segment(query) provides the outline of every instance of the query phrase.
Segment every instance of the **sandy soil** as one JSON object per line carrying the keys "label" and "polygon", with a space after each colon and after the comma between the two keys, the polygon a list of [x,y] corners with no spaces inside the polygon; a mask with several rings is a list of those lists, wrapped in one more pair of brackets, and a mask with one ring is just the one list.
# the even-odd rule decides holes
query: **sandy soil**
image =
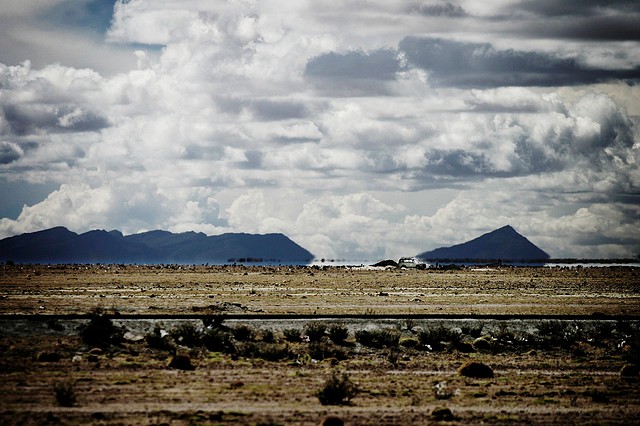
{"label": "sandy soil", "polygon": [[[137,334],[99,349],[83,340],[78,329],[60,321],[29,320],[18,334],[6,315],[90,313],[98,308],[130,314],[245,313],[341,314],[345,313],[416,314],[517,314],[590,315],[594,313],[639,316],[640,271],[631,268],[562,270],[537,268],[447,271],[368,270],[289,268],[231,268],[209,267],[170,269],[139,267],[15,267],[4,267],[0,281],[0,355],[0,424],[165,424],[318,425],[327,415],[338,415],[347,425],[500,424],[640,424],[640,377],[621,377],[622,367],[640,360],[639,321],[604,321],[588,330],[576,322],[554,321],[556,337],[519,334],[507,320],[503,329],[481,330],[489,345],[477,346],[470,331],[461,333],[463,345],[446,344],[441,351],[401,344],[375,349],[358,343],[352,331],[344,344],[334,344],[325,336],[322,343],[334,353],[316,357],[312,343],[286,341],[281,329],[275,330],[274,343],[266,343],[259,329],[249,342],[233,341],[237,349],[250,345],[271,350],[286,348],[287,357],[267,362],[270,352],[216,351],[174,340],[171,345],[159,348]],[[321,405],[316,395],[333,372],[346,373],[360,390],[348,406]],[[392,320],[388,327],[401,335],[401,341],[417,340],[427,325]],[[457,372],[466,361],[479,361],[493,368],[494,378],[468,378]],[[56,384],[68,384],[76,398],[73,406],[62,406],[56,398]],[[175,354],[188,355],[195,369],[188,371],[168,367]],[[449,408],[453,417],[438,417],[437,408]]]}
{"label": "sandy soil", "polygon": [[123,266],[26,266],[4,267],[0,274],[0,314],[87,314],[97,307],[126,314],[180,314],[228,311],[233,313],[304,314],[457,314],[467,315],[494,314],[590,315],[596,313],[615,315],[640,315],[640,268],[588,268],[568,269],[546,268],[508,268],[466,269],[457,271],[373,270],[338,268],[319,269],[279,267],[178,267],[174,268]]}

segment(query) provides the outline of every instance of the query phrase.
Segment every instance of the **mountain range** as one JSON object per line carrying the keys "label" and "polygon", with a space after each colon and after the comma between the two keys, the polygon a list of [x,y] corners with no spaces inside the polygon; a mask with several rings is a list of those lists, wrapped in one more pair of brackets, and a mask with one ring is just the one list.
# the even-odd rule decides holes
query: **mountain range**
{"label": "mountain range", "polygon": [[194,232],[174,233],[158,230],[124,236],[120,231],[93,230],[79,235],[63,227],[55,227],[50,229],[10,237],[0,240],[0,259],[9,260],[20,263],[184,263],[191,264],[237,262],[308,263],[314,258],[313,254],[297,244],[284,235],[278,233],[261,235],[240,233],[230,233],[212,236]]}
{"label": "mountain range", "polygon": [[448,247],[443,247],[421,253],[416,256],[420,259],[427,261],[511,261],[528,263],[548,260],[550,256],[516,231],[513,227],[508,225],[464,243]]}

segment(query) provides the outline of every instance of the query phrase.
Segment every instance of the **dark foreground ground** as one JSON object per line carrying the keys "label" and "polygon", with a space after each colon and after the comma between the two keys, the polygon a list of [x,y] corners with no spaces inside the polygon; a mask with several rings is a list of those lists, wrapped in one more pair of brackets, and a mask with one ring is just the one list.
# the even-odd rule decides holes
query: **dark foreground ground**
{"label": "dark foreground ground", "polygon": [[[636,366],[640,361],[639,283],[638,269],[552,270],[534,268],[472,271],[384,271],[294,268],[142,268],[109,266],[105,267],[5,267],[0,283],[0,424],[167,424],[316,425],[333,414],[349,425],[470,424],[640,424],[640,383]],[[281,322],[228,320],[224,315],[308,313],[388,315],[388,320],[320,319]],[[393,318],[395,314],[460,313],[471,319],[463,321]],[[13,314],[90,314],[89,319],[73,320],[56,316],[22,320]],[[166,320],[118,320],[118,315],[167,313]],[[509,313],[554,315],[555,319],[508,320]],[[477,313],[507,315],[500,320],[471,320]],[[199,314],[205,319],[172,321],[170,315]],[[462,368],[471,361],[486,366],[478,371]],[[335,396],[337,405],[320,403]],[[593,319],[574,320],[576,313]]]}

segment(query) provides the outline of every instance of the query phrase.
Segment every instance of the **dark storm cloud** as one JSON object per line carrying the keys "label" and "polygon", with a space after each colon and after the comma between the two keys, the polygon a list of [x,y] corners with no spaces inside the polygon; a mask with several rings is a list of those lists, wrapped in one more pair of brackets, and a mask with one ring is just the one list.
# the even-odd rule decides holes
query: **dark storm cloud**
{"label": "dark storm cloud", "polygon": [[513,86],[563,86],[593,83],[615,79],[640,79],[640,69],[624,70],[608,70],[587,68],[573,59],[560,58],[544,53],[520,51],[511,49],[505,50],[497,50],[489,43],[468,43],[435,38],[407,37],[399,43],[399,50],[404,53],[410,65],[429,71],[431,84],[439,87],[482,88]]}
{"label": "dark storm cloud", "polygon": [[596,41],[640,41],[640,2],[633,0],[624,0],[604,1],[590,0],[577,2],[569,0],[526,0],[512,7],[511,12],[504,16],[504,20],[526,18],[510,31],[523,35],[531,35],[548,38],[552,37]]}
{"label": "dark storm cloud", "polygon": [[13,162],[19,159],[23,154],[22,150],[16,144],[4,141],[0,141],[0,164],[8,164]]}
{"label": "dark storm cloud", "polygon": [[85,110],[73,105],[63,105],[59,106],[43,105],[28,105],[6,104],[2,106],[2,112],[7,123],[11,133],[18,136],[23,136],[37,133],[42,131],[47,132],[74,132],[97,131],[109,126],[107,119],[93,112]]}
{"label": "dark storm cloud", "polygon": [[395,75],[400,69],[400,65],[395,51],[390,49],[381,49],[366,53],[362,51],[354,51],[343,54],[332,52],[321,55],[311,59],[307,64],[305,70],[305,75],[309,77],[319,78],[340,79],[361,79],[384,80],[391,80],[395,79]]}
{"label": "dark storm cloud", "polygon": [[640,13],[618,16],[606,16],[580,17],[574,18],[569,21],[563,17],[555,19],[550,18],[542,22],[538,20],[530,23],[522,23],[517,30],[518,33],[532,35],[539,37],[549,37],[584,40],[595,41],[636,41],[640,40]]}
{"label": "dark storm cloud", "polygon": [[640,3],[636,0],[585,0],[581,1],[569,0],[526,0],[515,6],[521,9],[544,17],[565,16],[590,16],[603,14],[640,12]]}

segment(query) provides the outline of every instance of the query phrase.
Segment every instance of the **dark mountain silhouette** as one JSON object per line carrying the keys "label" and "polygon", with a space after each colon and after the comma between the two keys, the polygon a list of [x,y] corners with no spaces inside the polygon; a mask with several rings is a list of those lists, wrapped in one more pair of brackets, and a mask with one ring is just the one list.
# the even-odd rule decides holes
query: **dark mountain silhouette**
{"label": "dark mountain silhouette", "polygon": [[511,226],[507,225],[467,242],[449,247],[445,247],[421,253],[417,257],[424,260],[435,261],[461,261],[465,260],[476,261],[516,261],[531,262],[548,260],[550,256],[517,232]]}
{"label": "dark mountain silhouette", "polygon": [[282,234],[269,234],[261,235],[238,233],[231,233],[214,236],[208,236],[202,233],[188,232],[176,234],[159,230],[125,236],[119,231],[94,230],[81,234],[74,233],[63,227],[56,227],[50,229],[11,237],[0,240],[0,259],[23,263],[215,263],[253,261],[292,263],[309,263],[313,258],[312,254]]}

